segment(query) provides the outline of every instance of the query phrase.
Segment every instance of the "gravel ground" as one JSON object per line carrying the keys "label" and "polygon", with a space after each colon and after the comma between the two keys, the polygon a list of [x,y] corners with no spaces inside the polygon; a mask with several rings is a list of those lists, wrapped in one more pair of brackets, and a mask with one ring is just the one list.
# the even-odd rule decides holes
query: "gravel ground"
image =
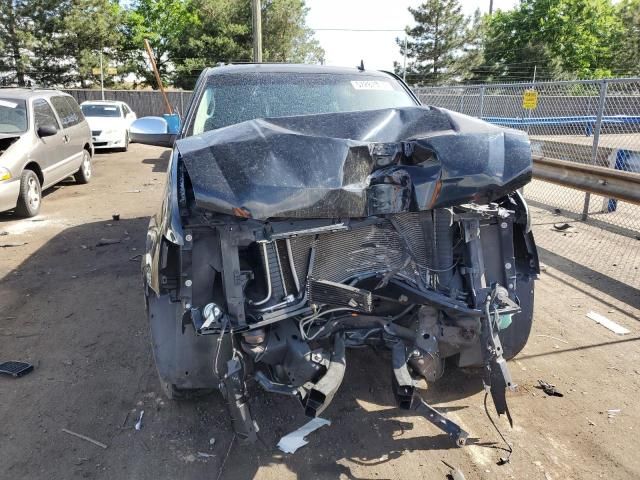
{"label": "gravel ground", "polygon": [[[139,264],[148,218],[160,204],[167,158],[164,150],[134,144],[128,153],[102,153],[95,158],[93,182],[88,185],[63,184],[46,193],[41,215],[34,220],[17,220],[7,214],[0,217],[0,245],[23,245],[0,248],[0,359],[32,361],[36,371],[20,379],[0,378],[0,478],[5,479],[281,479],[444,479],[449,471],[442,460],[461,469],[468,479],[627,479],[640,477],[640,461],[633,438],[640,428],[639,309],[638,274],[617,278],[616,259],[601,242],[613,233],[585,225],[568,236],[550,231],[548,221],[536,221],[545,269],[537,286],[535,324],[528,346],[509,366],[519,389],[508,398],[515,424],[513,429],[489,407],[490,413],[514,449],[510,464],[498,466],[502,443],[484,412],[481,381],[476,372],[453,370],[423,393],[428,400],[472,433],[468,447],[455,448],[447,437],[422,418],[396,410],[390,388],[389,356],[367,349],[348,352],[346,381],[324,416],[334,422],[309,436],[309,444],[291,456],[275,449],[279,437],[306,422],[294,400],[263,394],[253,385],[252,409],[260,426],[261,443],[246,447],[235,441],[222,403],[217,396],[192,402],[171,402],[161,395],[151,355],[147,324],[143,309]],[[584,316],[589,311],[600,313],[632,330],[628,336],[617,336]],[[548,397],[535,387],[539,378],[556,385],[565,397]],[[106,449],[62,432],[63,427],[108,445]],[[141,411],[145,410],[141,431],[132,428]],[[98,247],[100,239],[116,239],[121,243]],[[638,244],[629,244],[624,251],[634,251],[636,261]],[[117,212],[122,220],[111,220]]]}

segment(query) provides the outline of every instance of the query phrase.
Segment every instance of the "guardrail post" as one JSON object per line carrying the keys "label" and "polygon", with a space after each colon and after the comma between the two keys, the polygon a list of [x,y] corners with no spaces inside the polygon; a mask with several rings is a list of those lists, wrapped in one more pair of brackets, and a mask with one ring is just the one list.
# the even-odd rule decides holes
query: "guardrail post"
{"label": "guardrail post", "polygon": [[[600,82],[600,90],[598,102],[598,108],[596,122],[593,132],[592,154],[591,163],[594,166],[597,162],[598,146],[603,114],[606,102],[607,89],[608,85],[607,79]],[[583,210],[581,218],[583,221],[588,219],[590,200],[591,194],[588,192],[585,194]]]}
{"label": "guardrail post", "polygon": [[479,117],[477,118],[483,119],[484,102],[485,86],[481,86],[480,89],[480,98],[479,103],[480,101],[479,112]]}

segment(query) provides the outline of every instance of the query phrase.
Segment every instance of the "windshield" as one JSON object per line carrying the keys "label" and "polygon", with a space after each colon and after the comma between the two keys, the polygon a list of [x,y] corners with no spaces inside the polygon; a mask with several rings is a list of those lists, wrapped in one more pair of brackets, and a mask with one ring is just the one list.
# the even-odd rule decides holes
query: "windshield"
{"label": "windshield", "polygon": [[399,82],[390,77],[373,76],[362,74],[347,75],[343,74],[293,73],[242,73],[244,74],[215,75],[210,77],[209,82],[199,102],[195,117],[190,129],[192,134],[196,134],[253,119],[260,118],[382,109],[387,108],[415,106],[416,102]]}
{"label": "windshield", "polygon": [[86,104],[81,106],[82,111],[85,117],[120,117],[120,110],[119,106],[115,105]]}
{"label": "windshield", "polygon": [[18,100],[0,97],[0,133],[21,133],[27,131],[27,123],[26,102],[23,100]]}

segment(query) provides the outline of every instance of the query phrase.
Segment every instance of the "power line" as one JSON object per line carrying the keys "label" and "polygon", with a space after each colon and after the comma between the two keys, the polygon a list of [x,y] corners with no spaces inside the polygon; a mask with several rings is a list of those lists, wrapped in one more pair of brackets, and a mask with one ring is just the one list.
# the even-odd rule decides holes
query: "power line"
{"label": "power line", "polygon": [[310,30],[317,31],[333,31],[356,32],[405,32],[405,29],[367,29],[345,28],[315,28],[309,27]]}

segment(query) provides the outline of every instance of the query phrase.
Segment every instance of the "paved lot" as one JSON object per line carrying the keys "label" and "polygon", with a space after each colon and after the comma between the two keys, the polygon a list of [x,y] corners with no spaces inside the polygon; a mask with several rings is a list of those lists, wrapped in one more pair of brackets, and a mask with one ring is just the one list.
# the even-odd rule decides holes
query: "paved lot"
{"label": "paved lot", "polygon": [[[634,284],[618,277],[611,252],[590,242],[573,242],[576,234],[603,242],[613,233],[601,229],[583,230],[568,236],[549,231],[548,219],[536,220],[546,269],[537,285],[535,326],[528,346],[510,366],[520,390],[509,397],[515,427],[511,430],[504,418],[496,422],[514,448],[511,464],[496,466],[502,443],[484,413],[480,379],[475,372],[451,371],[424,395],[465,427],[475,440],[460,450],[426,420],[396,410],[391,396],[388,356],[367,349],[349,352],[346,381],[325,416],[334,423],[311,435],[309,444],[294,455],[283,455],[274,447],[279,437],[306,421],[294,401],[263,394],[253,385],[253,409],[261,428],[261,444],[242,448],[234,439],[222,403],[217,397],[186,403],[172,403],[161,396],[151,356],[138,270],[148,216],[156,209],[162,192],[166,159],[162,150],[133,144],[130,152],[97,155],[92,183],[83,187],[69,183],[51,190],[45,197],[42,214],[34,220],[19,220],[0,214],[0,245],[26,243],[21,246],[0,248],[0,358],[31,361],[37,366],[33,373],[21,379],[0,378],[0,478],[15,479],[284,479],[361,479],[444,478],[448,470],[441,460],[460,467],[468,479],[627,479],[640,477],[640,461],[635,440],[640,426],[640,404],[636,401],[640,385],[640,296]],[[591,309],[631,329],[631,334],[620,338],[584,316]],[[534,386],[540,378],[556,385],[566,396],[549,398]],[[61,432],[62,427],[106,443],[107,450]],[[145,411],[142,431],[132,429],[139,411]],[[121,240],[117,244],[96,248],[101,238]],[[589,267],[591,257],[606,259]],[[118,212],[122,219],[116,223],[110,217]],[[608,409],[621,409],[609,419]]]}

